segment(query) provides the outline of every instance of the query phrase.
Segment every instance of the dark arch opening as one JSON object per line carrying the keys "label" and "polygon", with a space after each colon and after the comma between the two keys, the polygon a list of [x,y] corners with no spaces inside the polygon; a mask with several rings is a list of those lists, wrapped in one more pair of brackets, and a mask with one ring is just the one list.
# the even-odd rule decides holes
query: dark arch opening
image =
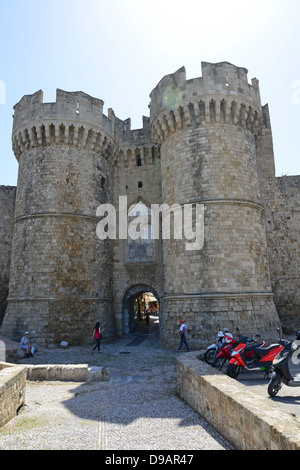
{"label": "dark arch opening", "polygon": [[[125,294],[123,300],[123,333],[127,334],[144,330],[151,329],[151,332],[155,332],[159,333],[160,307],[160,300],[158,294],[151,286],[143,284],[139,284],[131,287]],[[147,310],[149,314],[149,325],[147,325],[146,316]]]}

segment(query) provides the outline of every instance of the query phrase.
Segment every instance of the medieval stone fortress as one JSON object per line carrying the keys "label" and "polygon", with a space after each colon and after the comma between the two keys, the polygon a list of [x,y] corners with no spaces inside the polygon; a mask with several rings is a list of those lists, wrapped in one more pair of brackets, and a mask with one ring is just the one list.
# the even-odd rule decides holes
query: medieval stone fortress
{"label": "medieval stone fortress", "polygon": [[[110,108],[103,114],[103,102],[84,93],[57,90],[56,103],[44,103],[42,90],[25,97],[14,107],[12,144],[19,166],[17,187],[0,187],[1,220],[0,225],[0,322],[2,335],[18,341],[26,329],[39,344],[47,346],[65,341],[77,344],[90,340],[92,327],[98,319],[106,332],[106,338],[123,335],[132,330],[134,300],[142,293],[151,292],[159,302],[160,344],[172,347],[178,344],[177,330],[179,319],[184,317],[189,329],[190,345],[193,349],[205,346],[221,327],[233,330],[237,326],[247,334],[261,333],[265,339],[276,337],[276,327],[280,325],[287,331],[299,330],[300,307],[300,236],[300,176],[276,176],[268,105],[261,106],[259,83],[255,77],[249,84],[246,69],[226,62],[214,64],[202,62],[202,77],[187,80],[185,68],[162,78],[150,95],[150,117],[143,117],[143,129],[132,130],[130,120],[121,121]],[[116,207],[117,221],[124,220],[119,205],[121,196],[129,209],[140,202],[150,210],[152,204],[203,206],[203,245],[186,250],[187,240],[173,236],[132,240],[128,236],[100,239],[96,233],[99,217],[96,210],[105,203]],[[175,216],[170,209],[171,231],[175,229]]]}

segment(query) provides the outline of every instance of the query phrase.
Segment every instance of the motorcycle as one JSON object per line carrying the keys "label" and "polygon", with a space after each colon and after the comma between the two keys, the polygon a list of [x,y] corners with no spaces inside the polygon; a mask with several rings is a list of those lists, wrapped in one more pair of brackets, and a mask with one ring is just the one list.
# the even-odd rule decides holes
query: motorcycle
{"label": "motorcycle", "polygon": [[216,355],[214,363],[212,365],[217,368],[217,370],[221,371],[226,361],[231,359],[231,352],[234,347],[235,347],[237,343],[236,340],[232,339],[232,341],[224,345],[223,346],[220,351]]}
{"label": "motorcycle", "polygon": [[[295,351],[300,348],[300,329],[296,335],[297,342],[288,341],[281,338],[278,340],[283,347],[279,353],[274,359],[272,367],[273,371],[271,377],[271,379],[268,385],[268,393],[270,397],[275,397],[284,384],[291,387],[300,387],[300,376],[293,377],[290,372],[289,367],[289,360]],[[281,331],[278,328],[277,331]]]}
{"label": "motorcycle", "polygon": [[224,332],[221,329],[218,333],[216,340],[209,346],[208,347],[204,355],[205,360],[209,365],[213,365],[216,358],[217,353],[220,351],[223,345],[224,337],[226,333],[229,333],[227,329],[225,329]]}
{"label": "motorcycle", "polygon": [[[272,344],[266,348],[264,341],[259,342],[253,337],[253,342],[250,344],[243,342],[238,345],[231,353],[232,357],[229,362],[227,373],[230,377],[236,379],[242,369],[250,370],[264,370],[267,377],[268,377],[271,370],[272,363],[276,355],[280,352],[283,347],[281,344]],[[250,357],[246,357],[246,355],[251,352],[252,353]],[[256,335],[258,338],[260,335]]]}
{"label": "motorcycle", "polygon": [[[224,336],[224,342],[226,343],[217,354],[214,362],[213,367],[215,367],[220,371],[222,370],[223,366],[227,360],[230,361],[231,357],[232,350],[239,344],[242,342],[244,342],[248,343],[253,341],[253,339],[248,337],[244,335],[240,335],[239,333],[239,329],[238,327],[236,328],[238,335],[238,340],[235,340],[232,335],[228,336],[227,335],[226,341]],[[251,350],[248,354],[247,352],[247,357],[249,357],[254,354]]]}

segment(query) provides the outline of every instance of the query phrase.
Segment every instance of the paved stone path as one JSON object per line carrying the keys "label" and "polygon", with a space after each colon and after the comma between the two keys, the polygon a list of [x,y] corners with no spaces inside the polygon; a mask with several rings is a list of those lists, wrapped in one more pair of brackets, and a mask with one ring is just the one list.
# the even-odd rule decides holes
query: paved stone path
{"label": "paved stone path", "polygon": [[111,375],[109,382],[64,383],[60,382],[28,382],[26,394],[26,405],[16,418],[0,429],[0,449],[95,450],[228,450],[232,448],[228,442],[183,402],[178,397],[176,391],[176,352],[160,348],[157,335],[153,329],[141,330],[139,336],[131,335],[117,342],[102,345],[103,354],[91,353],[91,347],[71,347],[65,350],[60,349],[40,351],[30,362],[35,363],[89,363],[96,366],[102,365],[107,367]]}

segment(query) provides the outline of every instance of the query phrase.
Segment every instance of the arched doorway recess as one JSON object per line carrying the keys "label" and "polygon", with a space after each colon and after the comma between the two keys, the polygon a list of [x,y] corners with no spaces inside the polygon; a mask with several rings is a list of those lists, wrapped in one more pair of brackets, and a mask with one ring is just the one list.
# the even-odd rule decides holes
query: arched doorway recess
{"label": "arched doorway recess", "polygon": [[[137,284],[128,289],[124,296],[123,301],[123,330],[124,334],[128,334],[134,332],[136,324],[135,317],[136,312],[135,307],[136,300],[143,294],[149,293],[153,295],[157,301],[159,308],[160,302],[159,297],[155,289],[148,285],[144,284]],[[159,315],[160,311],[158,307],[157,317],[159,323]]]}

